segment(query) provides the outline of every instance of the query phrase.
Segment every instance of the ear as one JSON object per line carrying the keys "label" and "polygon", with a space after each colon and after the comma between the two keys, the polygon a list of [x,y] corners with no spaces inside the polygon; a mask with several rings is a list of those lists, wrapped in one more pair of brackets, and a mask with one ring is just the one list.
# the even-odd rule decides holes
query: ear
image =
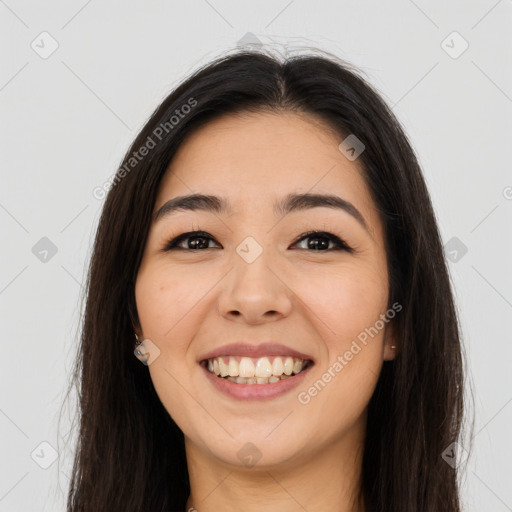
{"label": "ear", "polygon": [[[136,334],[139,342],[142,342],[144,338],[143,336],[142,329],[141,330],[140,326],[133,326],[134,333]],[[134,343],[137,341],[135,339]],[[133,337],[135,338],[135,336]]]}
{"label": "ear", "polygon": [[390,322],[385,329],[384,337],[383,356],[383,360],[387,361],[394,360],[397,354],[399,349],[397,339],[395,334],[394,323]]}
{"label": "ear", "polygon": [[142,329],[139,322],[135,304],[134,303],[135,299],[133,296],[132,300],[128,300],[128,311],[134,332],[134,336],[137,335],[139,341],[143,341],[143,336]]}

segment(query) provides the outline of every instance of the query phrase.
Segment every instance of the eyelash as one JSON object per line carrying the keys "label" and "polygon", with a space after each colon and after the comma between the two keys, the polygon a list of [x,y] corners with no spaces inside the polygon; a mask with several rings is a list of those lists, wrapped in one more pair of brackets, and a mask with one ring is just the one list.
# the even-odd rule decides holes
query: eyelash
{"label": "eyelash", "polygon": [[[307,250],[311,252],[329,252],[339,250],[344,250],[352,254],[355,251],[349,245],[336,235],[325,231],[310,231],[301,235],[293,244],[294,245],[308,238],[324,238],[334,243],[336,247],[324,250],[302,249],[299,250]],[[177,250],[193,252],[198,252],[214,248],[208,247],[205,249],[194,249],[178,247],[178,244],[190,238],[206,238],[204,239],[215,240],[209,234],[203,231],[190,231],[182,234],[169,241],[163,250],[164,252],[173,250]]]}

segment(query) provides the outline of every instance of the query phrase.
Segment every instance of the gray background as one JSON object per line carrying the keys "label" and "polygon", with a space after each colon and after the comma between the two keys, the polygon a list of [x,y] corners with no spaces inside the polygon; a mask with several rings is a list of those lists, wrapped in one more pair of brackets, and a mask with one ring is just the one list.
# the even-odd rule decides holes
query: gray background
{"label": "gray background", "polygon": [[[403,124],[419,156],[430,189],[447,252],[461,320],[475,404],[474,448],[463,483],[465,511],[512,511],[511,462],[512,379],[511,375],[512,241],[510,234],[512,215],[511,131],[512,95],[511,1],[448,2],[440,1],[274,1],[193,0],[189,2],[85,0],[36,2],[0,0],[0,33],[2,52],[0,64],[1,148],[0,220],[3,244],[0,271],[0,306],[3,355],[0,362],[0,511],[63,511],[71,458],[65,444],[75,401],[71,399],[58,426],[58,416],[76,346],[82,284],[102,203],[91,194],[114,173],[126,149],[155,107],[186,74],[228,49],[232,49],[251,32],[263,44],[296,51],[309,46],[325,49],[360,67],[371,82],[377,86]],[[54,449],[60,456],[53,464]]]}

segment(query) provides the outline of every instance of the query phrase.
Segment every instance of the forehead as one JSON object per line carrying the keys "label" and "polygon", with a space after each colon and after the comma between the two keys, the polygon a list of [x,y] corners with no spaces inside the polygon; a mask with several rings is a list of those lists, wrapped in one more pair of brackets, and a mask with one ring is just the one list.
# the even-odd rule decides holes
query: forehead
{"label": "forehead", "polygon": [[177,151],[161,183],[155,210],[168,200],[177,196],[193,193],[211,194],[228,198],[235,211],[242,212],[249,208],[271,209],[274,201],[292,192],[330,193],[335,194],[352,203],[363,213],[373,231],[378,231],[376,210],[357,161],[350,161],[337,149],[344,137],[338,134],[322,120],[305,113],[245,113],[221,116],[190,134]]}

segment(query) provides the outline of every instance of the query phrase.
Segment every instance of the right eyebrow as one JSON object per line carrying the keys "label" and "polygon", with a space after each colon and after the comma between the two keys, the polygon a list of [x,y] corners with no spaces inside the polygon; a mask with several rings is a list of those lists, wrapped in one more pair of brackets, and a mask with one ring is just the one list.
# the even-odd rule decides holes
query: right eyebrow
{"label": "right eyebrow", "polygon": [[231,209],[227,200],[216,196],[199,194],[189,194],[191,195],[179,196],[169,200],[154,214],[154,221],[156,222],[165,217],[171,215],[176,212],[185,210],[192,211],[203,211],[221,214],[227,214],[231,213]]}

